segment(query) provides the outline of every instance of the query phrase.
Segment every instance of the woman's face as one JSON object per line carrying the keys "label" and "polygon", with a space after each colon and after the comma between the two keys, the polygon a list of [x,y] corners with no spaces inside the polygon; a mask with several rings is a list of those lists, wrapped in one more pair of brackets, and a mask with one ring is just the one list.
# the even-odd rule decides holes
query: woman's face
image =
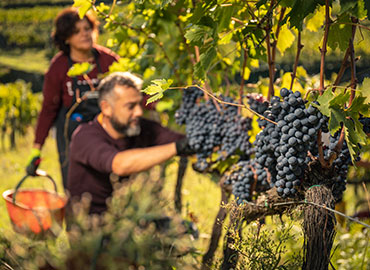
{"label": "woman's face", "polygon": [[82,51],[86,51],[91,50],[93,43],[93,30],[90,25],[87,19],[82,19],[84,20],[78,21],[75,25],[75,29],[73,33],[66,41],[67,44],[69,44],[71,51],[75,50]]}

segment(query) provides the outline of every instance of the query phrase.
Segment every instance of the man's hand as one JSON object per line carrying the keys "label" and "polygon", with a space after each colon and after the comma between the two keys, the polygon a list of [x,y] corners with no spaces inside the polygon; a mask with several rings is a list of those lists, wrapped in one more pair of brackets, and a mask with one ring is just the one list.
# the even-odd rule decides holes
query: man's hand
{"label": "man's hand", "polygon": [[40,154],[41,156],[41,152],[40,149],[34,148],[32,148],[31,153],[28,160],[26,170],[27,175],[36,176],[36,171],[41,161]]}
{"label": "man's hand", "polygon": [[192,155],[196,153],[196,151],[189,146],[189,143],[187,138],[186,137],[182,139],[181,139],[178,141],[176,141],[176,147],[177,155],[182,156],[187,156]]}

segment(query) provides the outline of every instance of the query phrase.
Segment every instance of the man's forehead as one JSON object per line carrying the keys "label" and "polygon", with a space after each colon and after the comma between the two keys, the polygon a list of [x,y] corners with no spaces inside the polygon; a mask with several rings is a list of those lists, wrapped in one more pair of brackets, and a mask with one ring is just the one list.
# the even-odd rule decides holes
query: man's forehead
{"label": "man's forehead", "polygon": [[138,90],[135,88],[129,86],[121,85],[116,85],[113,92],[115,93],[117,98],[124,97],[141,97],[142,95],[142,93]]}

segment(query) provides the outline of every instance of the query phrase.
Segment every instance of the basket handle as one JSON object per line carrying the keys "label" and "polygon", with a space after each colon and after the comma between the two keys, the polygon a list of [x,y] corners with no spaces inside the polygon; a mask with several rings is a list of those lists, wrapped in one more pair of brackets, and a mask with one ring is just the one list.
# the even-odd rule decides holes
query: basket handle
{"label": "basket handle", "polygon": [[[57,192],[57,186],[53,178],[44,171],[39,169],[37,169],[34,176],[42,176],[48,178],[53,184],[55,192]],[[13,204],[15,204],[16,192],[17,194],[18,190],[23,183],[26,179],[27,178],[32,175],[27,174],[19,181],[15,188],[15,190],[13,194],[13,199],[12,197]]]}

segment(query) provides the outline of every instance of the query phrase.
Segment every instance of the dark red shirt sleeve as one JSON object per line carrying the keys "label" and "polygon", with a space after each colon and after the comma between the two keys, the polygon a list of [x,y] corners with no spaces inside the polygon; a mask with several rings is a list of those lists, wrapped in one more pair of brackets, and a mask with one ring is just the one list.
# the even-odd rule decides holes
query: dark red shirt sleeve
{"label": "dark red shirt sleeve", "polygon": [[68,66],[64,65],[62,61],[55,61],[51,63],[51,64],[49,69],[45,75],[44,79],[43,92],[43,99],[42,108],[37,122],[35,139],[35,143],[43,145],[51,127],[53,124],[62,105],[63,78],[63,74],[67,74]]}

